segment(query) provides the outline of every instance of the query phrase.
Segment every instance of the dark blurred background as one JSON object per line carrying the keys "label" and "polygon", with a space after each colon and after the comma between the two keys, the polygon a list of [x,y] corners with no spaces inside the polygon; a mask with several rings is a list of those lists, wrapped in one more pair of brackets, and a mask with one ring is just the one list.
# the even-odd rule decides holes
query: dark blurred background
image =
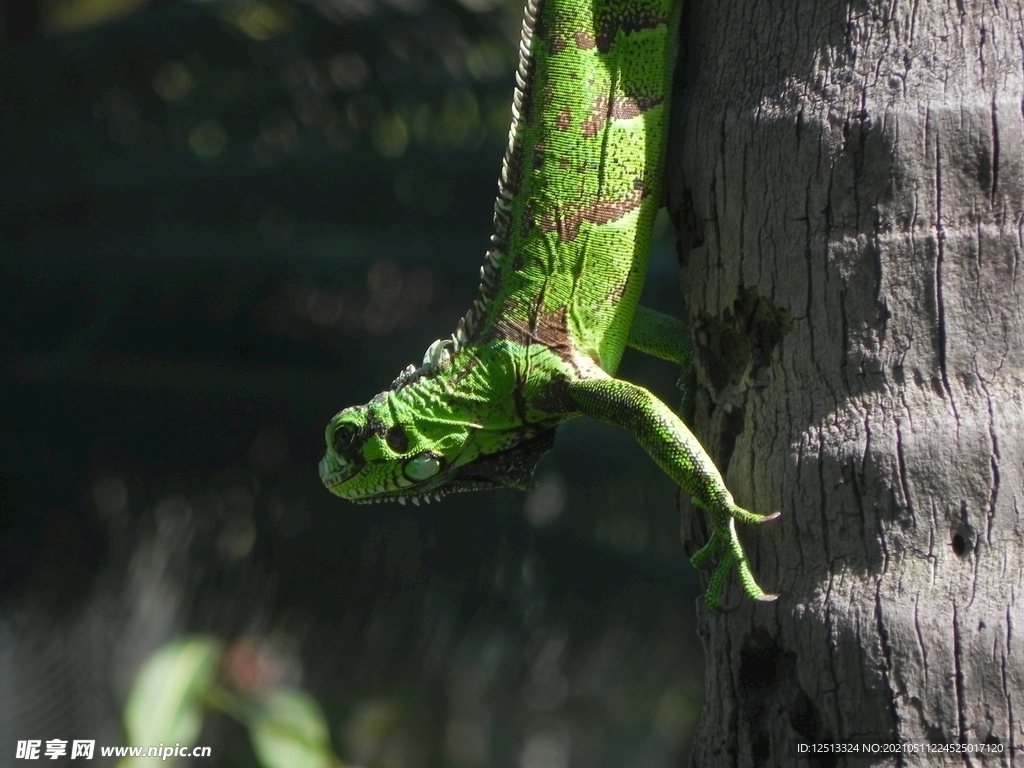
{"label": "dark blurred background", "polygon": [[[674,488],[626,434],[581,420],[562,429],[532,492],[454,496],[430,507],[352,506],[326,493],[316,475],[325,425],[332,414],[381,390],[435,338],[448,335],[474,296],[506,136],[521,0],[5,0],[0,9],[0,766],[13,765],[16,739],[88,738],[107,745],[124,743],[120,716],[139,665],[159,646],[191,632],[214,635],[259,661],[250,684],[302,686],[324,707],[336,752],[362,766],[656,767],[682,765],[702,698],[701,657],[693,607],[699,586],[682,553]],[[213,745],[214,765],[257,765],[243,730],[224,716],[209,716],[198,744]],[[681,313],[668,228],[662,225],[644,302]],[[677,403],[672,367],[628,352],[621,373]]]}

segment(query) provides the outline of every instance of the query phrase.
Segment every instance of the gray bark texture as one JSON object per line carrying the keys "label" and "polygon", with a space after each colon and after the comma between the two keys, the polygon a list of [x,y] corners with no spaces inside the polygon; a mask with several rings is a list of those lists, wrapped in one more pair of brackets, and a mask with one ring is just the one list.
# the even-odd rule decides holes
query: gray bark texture
{"label": "gray bark texture", "polygon": [[[781,520],[740,533],[761,586],[781,596],[775,604],[752,604],[731,584],[732,613],[704,613],[699,627],[706,649],[707,700],[692,755],[694,766],[1024,765],[1024,584],[1021,576],[1024,493],[1024,279],[1020,265],[1024,201],[1024,1],[800,0],[785,3],[692,0],[684,26],[669,172],[670,204],[682,242],[682,286],[693,321],[697,366],[695,431],[718,462],[739,504],[762,514],[782,510]],[[799,742],[989,746],[1002,752],[855,755],[798,754]],[[686,522],[683,537],[699,546],[699,526]],[[684,521],[697,519],[684,503]]]}

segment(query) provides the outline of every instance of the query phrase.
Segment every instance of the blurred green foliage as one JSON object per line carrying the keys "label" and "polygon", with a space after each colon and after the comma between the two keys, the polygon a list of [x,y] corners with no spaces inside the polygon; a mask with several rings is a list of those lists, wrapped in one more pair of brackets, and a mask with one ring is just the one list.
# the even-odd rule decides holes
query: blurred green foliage
{"label": "blurred green foliage", "polygon": [[[218,671],[224,656],[223,644],[214,638],[192,636],[168,644],[155,651],[143,664],[137,675],[125,708],[124,719],[126,746],[147,748],[159,744],[161,754],[155,757],[127,757],[118,762],[119,768],[144,768],[161,764],[177,765],[180,746],[188,753],[198,745],[204,710],[221,711],[236,719],[248,729],[255,754],[261,768],[328,768],[342,764],[331,751],[328,730],[324,716],[317,702],[299,688],[274,686],[275,680],[254,679],[252,664],[261,665],[260,649],[237,646],[229,650],[224,678],[235,674],[234,685],[218,679]],[[262,666],[273,666],[272,659]]]}
{"label": "blurred green foliage", "polygon": [[[139,672],[125,708],[124,721],[128,745],[194,745],[200,733],[202,724],[202,698],[213,685],[222,650],[218,641],[197,638],[188,638],[165,646],[154,653],[143,665]],[[127,758],[120,764],[125,768],[158,763],[157,759]]]}

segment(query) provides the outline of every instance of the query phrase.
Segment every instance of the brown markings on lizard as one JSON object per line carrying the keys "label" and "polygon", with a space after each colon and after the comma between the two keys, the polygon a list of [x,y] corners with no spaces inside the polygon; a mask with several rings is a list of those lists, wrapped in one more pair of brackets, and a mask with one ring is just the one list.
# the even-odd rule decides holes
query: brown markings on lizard
{"label": "brown markings on lizard", "polygon": [[571,127],[572,113],[569,107],[565,107],[560,112],[556,120],[555,127],[562,132],[567,131]]}
{"label": "brown markings on lizard", "polygon": [[608,99],[606,95],[602,95],[597,97],[591,106],[588,116],[582,123],[582,133],[585,138],[590,139],[597,135],[607,118]]}
{"label": "brown markings on lizard", "polygon": [[595,20],[596,32],[596,43],[600,53],[605,54],[609,52],[619,31],[628,34],[646,29],[653,29],[668,23],[668,17],[649,8],[635,7],[623,10],[617,9],[603,9],[599,7],[595,9],[598,15]]}
{"label": "brown markings on lizard", "polygon": [[581,50],[588,50],[596,46],[596,38],[586,31],[577,31],[574,36],[577,46]]}
{"label": "brown markings on lizard", "polygon": [[533,149],[533,158],[534,168],[538,168],[542,166],[544,161],[544,156],[546,148],[543,138],[536,142]]}
{"label": "brown markings on lizard", "polygon": [[593,202],[581,205],[564,205],[552,212],[542,214],[539,223],[543,231],[549,232],[556,231],[561,242],[568,242],[576,239],[584,221],[599,225],[618,220],[641,205],[643,198],[647,195],[642,179],[634,179],[634,192],[623,198],[599,198]]}
{"label": "brown markings on lizard", "polygon": [[452,381],[453,387],[457,388],[461,386],[464,381],[468,379],[478,365],[480,361],[479,357],[475,355],[470,355],[458,370],[453,370],[452,377]]}
{"label": "brown markings on lizard", "polygon": [[608,96],[602,95],[595,99],[591,106],[589,114],[582,124],[582,130],[584,138],[592,138],[598,134],[608,118],[623,119],[629,119],[639,116],[649,109],[662,103],[663,97],[615,95],[609,104]]}
{"label": "brown markings on lizard", "polygon": [[[542,345],[573,369],[576,379],[585,378],[592,374],[592,369],[599,367],[597,362],[580,353],[573,345],[567,325],[567,309],[563,307],[550,311],[543,310],[543,290],[531,304],[528,323],[511,319],[514,312],[508,311],[516,305],[513,299],[507,303],[493,332],[494,337],[509,340],[525,348],[532,344]],[[559,422],[565,414],[575,409],[575,404],[568,398],[565,386],[567,377],[559,376],[554,378],[546,388],[535,395],[533,404],[536,410],[559,415]]]}
{"label": "brown markings on lizard", "polygon": [[567,325],[567,310],[564,306],[547,312],[543,307],[543,291],[541,291],[530,305],[528,322],[515,318],[515,300],[507,302],[494,327],[493,334],[495,338],[509,340],[523,347],[527,347],[532,344],[539,344],[550,350],[564,361],[575,367],[574,358],[574,349]]}
{"label": "brown markings on lizard", "polygon": [[[524,205],[519,228],[519,234],[521,238],[526,238],[535,225],[535,201],[528,198]],[[522,257],[517,248],[513,264],[513,268],[516,272],[522,268]]]}

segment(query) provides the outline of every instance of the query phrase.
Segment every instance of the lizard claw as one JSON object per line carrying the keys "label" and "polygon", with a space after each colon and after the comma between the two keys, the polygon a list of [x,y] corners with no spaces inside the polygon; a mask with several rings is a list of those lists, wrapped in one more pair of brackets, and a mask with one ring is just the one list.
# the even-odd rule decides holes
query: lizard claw
{"label": "lizard claw", "polygon": [[[710,609],[718,613],[727,614],[734,612],[746,602],[742,600],[727,606],[718,604],[712,605],[708,603],[707,595],[705,597],[705,605]],[[778,595],[773,595],[765,594],[755,599],[759,602],[773,602],[778,599]]]}

